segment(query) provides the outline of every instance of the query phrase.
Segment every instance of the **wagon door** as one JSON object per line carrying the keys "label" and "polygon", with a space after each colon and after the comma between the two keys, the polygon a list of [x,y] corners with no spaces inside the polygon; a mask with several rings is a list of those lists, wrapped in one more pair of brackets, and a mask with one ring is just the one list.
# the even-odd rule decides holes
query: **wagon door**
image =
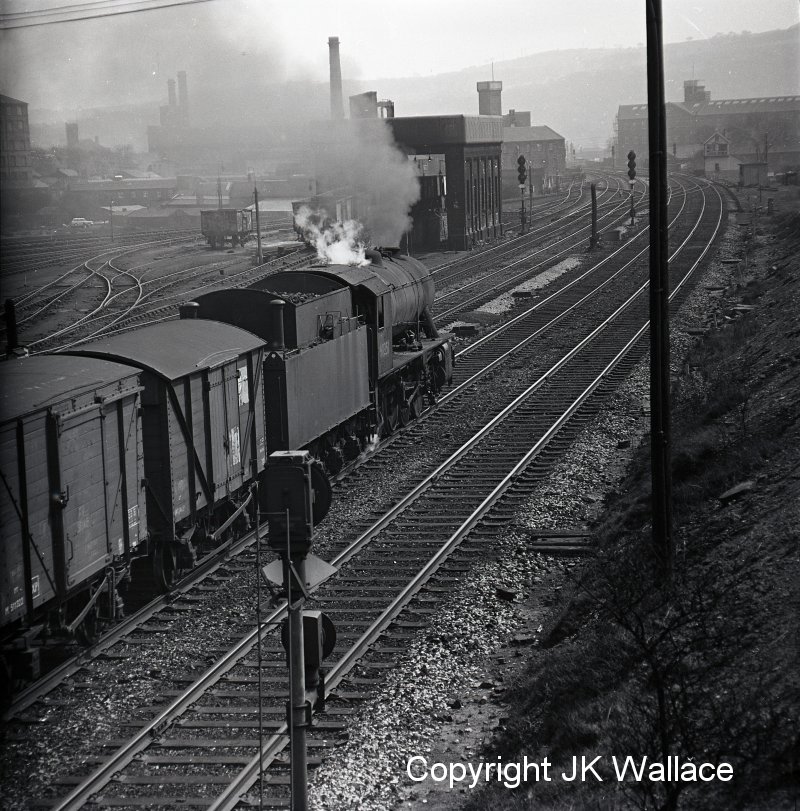
{"label": "wagon door", "polygon": [[226,486],[227,494],[235,491],[244,484],[250,450],[245,444],[247,440],[247,417],[250,406],[249,376],[246,356],[223,366],[224,381],[226,448]]}
{"label": "wagon door", "polygon": [[57,587],[53,559],[53,550],[49,522],[50,501],[48,483],[44,416],[40,414],[23,420],[5,423],[0,429],[0,471],[2,478],[0,489],[0,524],[3,542],[0,546],[0,607],[3,624],[23,616],[28,608],[32,609],[55,596]]}
{"label": "wagon door", "polygon": [[[112,558],[109,537],[109,505],[106,499],[106,482],[117,478],[119,474],[112,469],[119,461],[115,453],[113,459],[108,458],[104,439],[105,416],[99,406],[84,411],[64,415],[59,419],[52,416],[48,422],[48,450],[51,486],[54,492],[60,494],[56,499],[54,510],[61,508],[64,537],[65,570],[67,578],[67,588],[84,580],[104,567]],[[57,544],[58,521],[54,521],[54,540]]]}
{"label": "wagon door", "polygon": [[106,473],[106,510],[108,517],[109,536],[112,554],[121,556],[133,553],[145,537],[146,517],[140,485],[143,475],[143,460],[141,450],[141,439],[137,417],[138,405],[138,395],[132,395],[105,404],[104,415],[104,446]]}
{"label": "wagon door", "polygon": [[[228,483],[228,455],[231,442],[228,431],[226,392],[226,377],[233,377],[232,363],[209,369],[206,373],[207,406],[205,415],[206,421],[205,428],[209,465],[215,502],[231,492]],[[239,434],[237,430],[233,438],[238,449]]]}

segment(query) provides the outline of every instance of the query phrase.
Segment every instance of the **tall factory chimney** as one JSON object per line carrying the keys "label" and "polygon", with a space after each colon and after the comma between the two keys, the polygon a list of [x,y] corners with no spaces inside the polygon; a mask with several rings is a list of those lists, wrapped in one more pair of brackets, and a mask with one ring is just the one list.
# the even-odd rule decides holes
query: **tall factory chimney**
{"label": "tall factory chimney", "polygon": [[342,82],[339,48],[339,37],[329,37],[328,43],[329,47],[330,81],[331,118],[340,120],[344,118]]}
{"label": "tall factory chimney", "polygon": [[188,126],[189,120],[188,94],[187,81],[187,76],[186,71],[180,71],[177,73],[178,85],[178,98],[180,119],[182,126]]}
{"label": "tall factory chimney", "polygon": [[66,131],[67,147],[69,149],[78,149],[79,143],[79,137],[78,122],[65,122]]}
{"label": "tall factory chimney", "polygon": [[171,79],[167,80],[168,90],[168,103],[171,108],[177,107],[177,100],[176,95],[175,80]]}
{"label": "tall factory chimney", "polygon": [[493,115],[497,116],[502,115],[501,99],[502,81],[484,81],[477,83],[477,89],[479,96],[479,115]]}

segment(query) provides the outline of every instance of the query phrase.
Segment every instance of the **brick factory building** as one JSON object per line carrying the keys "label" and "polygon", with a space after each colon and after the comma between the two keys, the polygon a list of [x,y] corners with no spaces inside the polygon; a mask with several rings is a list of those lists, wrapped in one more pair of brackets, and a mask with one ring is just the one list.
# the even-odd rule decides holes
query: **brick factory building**
{"label": "brick factory building", "polygon": [[[774,96],[744,99],[712,100],[711,93],[695,79],[684,81],[684,99],[682,103],[667,102],[666,107],[668,150],[675,160],[689,168],[702,169],[721,176],[738,171],[735,167],[742,163],[767,163],[769,172],[783,172],[797,169],[800,162],[800,96]],[[618,110],[615,158],[615,168],[624,168],[627,153],[632,149],[637,155],[637,165],[646,170],[648,163],[648,139],[647,104],[620,105]],[[714,151],[725,160],[706,160],[715,157]]]}

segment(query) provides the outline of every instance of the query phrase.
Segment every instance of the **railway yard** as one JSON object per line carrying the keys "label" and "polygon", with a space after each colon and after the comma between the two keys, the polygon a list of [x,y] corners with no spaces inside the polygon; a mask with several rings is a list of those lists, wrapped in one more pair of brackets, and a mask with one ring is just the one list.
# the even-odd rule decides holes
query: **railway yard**
{"label": "railway yard", "polygon": [[[337,646],[324,665],[326,701],[309,730],[310,802],[315,808],[516,807],[493,784],[476,793],[463,785],[411,780],[405,764],[413,754],[443,764],[498,757],[542,756],[534,740],[553,752],[588,753],[592,745],[553,739],[545,718],[557,712],[558,689],[538,674],[547,666],[569,668],[565,647],[579,664],[599,623],[585,596],[598,586],[597,563],[614,557],[612,539],[634,534],[641,517],[644,441],[648,430],[647,325],[648,232],[645,212],[630,226],[628,196],[618,175],[597,175],[599,229],[608,238],[589,252],[588,179],[577,178],[537,208],[529,233],[514,234],[470,252],[422,255],[437,288],[431,311],[440,331],[453,331],[456,362],[452,381],[416,420],[392,426],[391,434],[333,471],[333,503],[314,540],[314,554],[335,565],[337,574],[311,593],[310,607],[323,610],[336,624]],[[3,742],[3,806],[9,809],[103,807],[289,807],[286,657],[278,633],[287,602],[258,583],[256,563],[275,557],[250,531],[112,628],[98,622],[83,629],[90,645],[67,647],[40,681],[18,690],[5,716]],[[761,437],[761,422],[782,430],[737,472],[720,472],[713,494],[694,503],[681,491],[678,535],[683,556],[701,528],[752,543],[763,524],[767,559],[786,559],[783,574],[763,577],[759,586],[788,605],[798,561],[779,546],[797,522],[797,349],[797,201],[777,195],[776,214],[753,221],[748,201],[706,180],[674,174],[669,189],[672,370],[676,388],[676,424],[707,395],[712,365],[731,363],[749,397],[731,407],[703,460],[728,464],[726,431]],[[254,267],[252,245],[214,254],[188,234],[152,235],[130,244],[13,245],[4,255],[4,294],[16,299],[20,341],[34,355],[176,317],[178,304],[218,288],[244,287],[270,274],[307,266],[309,255],[299,248]],[[562,807],[610,807],[611,794],[590,800],[579,791]],[[530,795],[559,808],[565,797],[537,784]],[[576,725],[593,723],[588,700],[575,699]],[[789,627],[784,617],[764,646],[773,654]],[[780,777],[769,786],[774,802],[791,802]],[[786,728],[769,727],[779,762]],[[788,685],[778,678],[769,687],[781,708]],[[710,341],[719,353],[729,339],[734,361],[702,349]],[[767,401],[756,388],[785,387],[785,394]],[[646,212],[647,183],[635,188],[639,211]],[[744,481],[747,486],[728,498],[719,494]],[[531,689],[542,698],[537,711],[528,704]],[[766,598],[753,606],[753,622],[767,606]],[[625,703],[606,683],[607,701]],[[624,646],[621,638],[609,635],[604,644]]]}

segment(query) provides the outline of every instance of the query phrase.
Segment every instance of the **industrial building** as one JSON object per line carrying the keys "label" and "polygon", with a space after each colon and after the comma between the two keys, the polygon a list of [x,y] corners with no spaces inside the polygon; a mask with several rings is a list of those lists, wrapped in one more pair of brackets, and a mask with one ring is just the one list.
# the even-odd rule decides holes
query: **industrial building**
{"label": "industrial building", "polygon": [[529,192],[540,194],[558,190],[565,175],[566,150],[565,139],[546,125],[531,125],[531,111],[519,111],[512,109],[506,114],[502,115],[502,82],[493,80],[477,83],[480,115],[501,115],[503,128],[502,135],[502,193],[505,198],[519,196],[517,162],[520,155],[525,156]]}
{"label": "industrial building", "polygon": [[[778,96],[743,99],[711,100],[711,94],[698,79],[684,81],[684,99],[682,103],[668,102],[666,106],[667,141],[669,152],[673,159],[687,168],[703,170],[711,176],[736,178],[740,164],[766,163],[768,172],[784,172],[797,168],[800,163],[800,96]],[[644,104],[620,105],[618,110],[615,161],[615,168],[623,168],[629,151],[633,150],[637,156],[637,165],[645,170],[648,166],[648,106]]]}
{"label": "industrial building", "polygon": [[10,185],[19,188],[32,187],[33,173],[30,163],[31,145],[30,140],[27,103],[4,95],[0,95],[0,181],[6,188]]}

